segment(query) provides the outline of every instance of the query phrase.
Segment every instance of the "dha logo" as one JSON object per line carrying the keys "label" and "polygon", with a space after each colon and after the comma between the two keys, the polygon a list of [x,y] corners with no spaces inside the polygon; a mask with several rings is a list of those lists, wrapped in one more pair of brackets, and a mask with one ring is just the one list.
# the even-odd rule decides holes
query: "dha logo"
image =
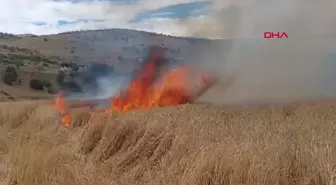
{"label": "dha logo", "polygon": [[264,38],[269,39],[277,38],[278,39],[284,38],[288,39],[288,34],[285,32],[264,32]]}

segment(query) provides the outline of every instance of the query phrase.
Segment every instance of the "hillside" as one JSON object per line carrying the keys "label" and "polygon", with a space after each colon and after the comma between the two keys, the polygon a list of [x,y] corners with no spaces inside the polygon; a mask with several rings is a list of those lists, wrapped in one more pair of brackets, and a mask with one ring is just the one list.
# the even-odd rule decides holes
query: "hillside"
{"label": "hillside", "polygon": [[122,57],[124,62],[128,60],[134,60],[140,57],[144,57],[146,48],[152,45],[158,45],[168,49],[167,54],[168,55],[176,57],[185,57],[189,49],[198,45],[204,45],[214,41],[203,39],[175,37],[133,30],[115,29],[109,29],[105,30],[83,31],[64,33],[55,35],[35,36],[23,36],[13,39],[0,39],[0,43],[10,46],[24,48],[28,48],[31,50],[36,50],[49,57],[57,56],[66,61],[74,60],[82,63],[95,62],[120,62],[120,57]]}
{"label": "hillside", "polygon": [[[63,64],[71,64],[89,66],[96,63],[101,63],[113,66],[114,71],[118,73],[126,73],[130,74],[139,63],[147,60],[147,56],[149,48],[154,45],[161,47],[165,52],[165,57],[170,60],[175,60],[192,61],[196,63],[201,61],[202,55],[205,52],[220,56],[223,52],[219,50],[223,48],[218,46],[226,45],[228,52],[232,43],[219,41],[193,38],[182,38],[132,30],[114,29],[106,30],[83,31],[63,33],[55,35],[46,35],[42,36],[30,35],[19,35],[3,34],[0,38],[0,65],[3,76],[5,74],[4,70],[9,66],[14,66],[19,76],[16,79],[14,85],[11,85],[14,89],[31,91],[29,80],[38,80],[45,84],[51,84],[42,91],[37,89],[35,97],[43,94],[43,97],[53,96],[52,94],[48,95],[48,92],[54,92],[61,88],[58,84],[57,79]],[[83,86],[83,76],[88,76],[83,74],[78,77],[73,78],[75,74],[68,71],[65,78],[74,80],[70,84],[80,84],[75,86]],[[20,97],[27,97],[24,94]]]}
{"label": "hillside", "polygon": [[[89,66],[95,63],[104,63],[113,67],[114,72],[131,74],[136,66],[147,59],[148,48],[152,45],[157,45],[163,48],[167,59],[199,64],[207,70],[210,70],[225,80],[227,74],[233,71],[225,71],[224,65],[248,66],[250,67],[240,67],[240,79],[243,76],[254,75],[259,77],[254,81],[262,81],[262,75],[272,75],[270,79],[277,78],[275,84],[289,76],[284,76],[282,70],[293,71],[290,73],[302,76],[285,80],[295,83],[293,86],[297,87],[299,82],[307,79],[306,75],[312,76],[309,81],[317,79],[317,71],[310,75],[321,66],[328,69],[328,65],[333,65],[334,48],[333,35],[318,35],[309,38],[291,37],[285,40],[244,39],[226,40],[215,40],[175,37],[131,30],[119,29],[109,29],[105,30],[82,31],[40,36],[30,35],[16,35],[5,34],[0,39],[0,60],[7,65],[19,66],[18,74],[25,74],[18,79],[26,79],[24,85],[15,87],[29,90],[29,80],[34,79],[49,81],[44,83],[51,83],[53,87],[49,92],[55,92],[60,88],[56,81],[58,73],[61,68],[60,64],[72,62]],[[218,97],[217,89],[214,93],[210,92],[205,101],[212,101]],[[83,87],[83,75],[73,81]],[[231,99],[236,97],[236,90],[226,94]],[[287,83],[284,87],[265,87],[262,89],[282,89],[287,88]],[[248,84],[238,88],[239,93],[244,91]],[[319,77],[331,75],[332,72],[324,72]],[[223,93],[226,89],[225,84],[218,88]],[[54,96],[47,93],[49,86],[43,91],[46,96]],[[304,92],[312,92],[317,90],[308,89]],[[254,94],[261,94],[256,88]],[[230,53],[230,61],[225,60]],[[84,75],[87,80],[91,75]],[[87,89],[95,89],[90,85]],[[314,92],[314,96],[322,94]],[[312,62],[318,60],[320,64]],[[263,94],[273,94],[269,92]],[[268,70],[259,70],[263,68]]]}

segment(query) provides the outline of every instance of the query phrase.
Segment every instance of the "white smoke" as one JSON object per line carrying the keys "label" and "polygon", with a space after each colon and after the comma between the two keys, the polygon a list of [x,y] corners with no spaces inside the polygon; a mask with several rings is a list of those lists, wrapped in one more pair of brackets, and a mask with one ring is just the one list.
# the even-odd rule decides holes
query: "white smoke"
{"label": "white smoke", "polygon": [[[232,39],[225,42],[232,42],[232,46],[226,60],[218,60],[217,63],[209,63],[207,68],[212,68],[219,74],[229,74],[233,73],[236,77],[235,82],[226,92],[225,84],[221,84],[212,90],[203,97],[205,101],[228,102],[233,102],[257,99],[263,101],[287,101],[310,98],[314,98],[327,95],[336,96],[336,88],[332,93],[329,87],[336,85],[330,80],[326,80],[326,72],[331,73],[326,64],[326,57],[333,52],[336,44],[336,25],[333,24],[336,13],[331,7],[335,7],[336,1],[328,0],[315,1],[311,0],[244,0],[232,2],[231,8],[228,7],[218,10],[212,14],[217,15],[207,26],[203,26],[204,30],[202,33],[213,34],[219,34],[210,31],[217,30],[222,30],[222,38]],[[287,32],[289,39],[264,39],[262,34],[266,31],[275,32]],[[205,56],[213,61],[212,56]],[[210,27],[217,29],[206,29]],[[191,27],[190,30],[196,30]]]}
{"label": "white smoke", "polygon": [[[105,99],[109,99],[116,95],[116,94],[130,82],[130,78],[125,76],[118,76],[111,74],[112,75],[98,77],[96,80],[96,85],[97,83],[96,89],[90,89],[84,88],[84,91],[79,93],[74,92],[70,93],[68,97],[66,97],[70,100],[91,100],[96,99],[94,100]],[[109,101],[105,103],[109,104]],[[105,106],[107,105],[103,105],[101,106]]]}
{"label": "white smoke", "polygon": [[109,76],[105,77],[100,77],[97,79],[98,87],[98,94],[95,95],[95,98],[102,99],[104,99],[112,97],[117,93],[123,88],[125,87],[125,84],[128,84],[130,80],[129,78],[121,76]]}
{"label": "white smoke", "polygon": [[[231,1],[213,0],[215,6],[210,14],[192,22],[188,19],[181,19],[178,24],[182,30],[187,30],[191,35],[212,38],[224,38],[223,45],[223,57],[219,57],[212,54],[205,49],[202,58],[204,60],[202,66],[211,71],[221,78],[223,82],[204,95],[203,100],[220,103],[224,103],[257,99],[261,101],[287,101],[318,97],[327,95],[336,96],[336,88],[329,87],[335,87],[332,73],[329,56],[335,52],[336,40],[336,28],[335,21],[336,13],[333,9],[336,5],[336,1],[332,0],[239,0]],[[104,97],[113,95],[120,86],[120,82],[107,78],[99,79],[99,94],[95,97]],[[289,39],[263,39],[264,32],[287,32]],[[226,78],[234,76],[234,83],[227,89]]]}

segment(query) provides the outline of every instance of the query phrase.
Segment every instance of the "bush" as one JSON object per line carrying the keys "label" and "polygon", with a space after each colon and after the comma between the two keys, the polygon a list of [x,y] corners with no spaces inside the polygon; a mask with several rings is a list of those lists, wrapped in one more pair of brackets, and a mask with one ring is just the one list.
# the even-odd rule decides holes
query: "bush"
{"label": "bush", "polygon": [[58,89],[52,86],[48,88],[48,93],[51,94],[57,94],[58,93]]}
{"label": "bush", "polygon": [[42,80],[32,79],[29,84],[30,88],[34,89],[35,90],[44,90],[44,88],[48,88],[48,89],[52,87],[52,83],[48,81]]}
{"label": "bush", "polygon": [[48,81],[42,80],[43,81],[39,81],[42,83],[43,87],[49,88],[52,87],[52,83]]}
{"label": "bush", "polygon": [[99,63],[95,63],[93,64],[92,64],[89,72],[93,74],[98,77],[99,76],[104,76],[112,74],[114,71],[114,70],[113,66],[107,64]]}
{"label": "bush", "polygon": [[3,82],[8,85],[13,85],[13,83],[17,80],[18,76],[18,75],[14,67],[8,66],[5,71],[5,72],[3,76]]}
{"label": "bush", "polygon": [[30,88],[36,90],[40,90],[40,91],[44,89],[43,87],[44,87],[42,82],[38,80],[34,79],[31,79],[29,84]]}
{"label": "bush", "polygon": [[63,88],[64,88],[70,91],[75,92],[82,92],[82,88],[74,81],[67,81],[69,82],[64,82],[63,84]]}
{"label": "bush", "polygon": [[79,70],[79,66],[77,64],[73,63],[72,62],[71,67],[72,70],[77,72]]}
{"label": "bush", "polygon": [[63,71],[59,71],[58,75],[57,73],[56,81],[59,85],[63,85],[65,77],[65,73]]}

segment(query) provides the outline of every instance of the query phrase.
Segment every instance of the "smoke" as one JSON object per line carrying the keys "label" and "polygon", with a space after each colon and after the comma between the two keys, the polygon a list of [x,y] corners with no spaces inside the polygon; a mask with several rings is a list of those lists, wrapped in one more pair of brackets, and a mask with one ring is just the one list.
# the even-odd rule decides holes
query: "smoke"
{"label": "smoke", "polygon": [[[125,76],[117,75],[111,71],[108,75],[104,75],[93,77],[96,79],[93,79],[91,83],[85,85],[89,85],[90,86],[85,86],[82,88],[82,92],[72,92],[68,95],[68,99],[71,100],[79,100],[77,99],[84,100],[101,99],[101,100],[105,99],[109,99],[115,95],[130,82],[131,78],[130,76],[124,75]],[[105,102],[108,103],[110,102]]]}
{"label": "smoke", "polygon": [[[195,44],[191,48],[190,57],[201,61],[198,65],[219,78],[220,82],[217,86],[208,91],[200,100],[216,103],[229,103],[254,100],[263,101],[291,101],[324,96],[336,96],[335,76],[336,56],[334,49],[336,45],[336,28],[335,21],[336,13],[333,9],[336,5],[336,1],[332,0],[238,0],[233,1],[213,0],[214,7],[209,14],[198,19],[184,19],[179,21],[179,26],[184,30],[188,30],[191,36],[221,39],[199,47]],[[97,93],[89,97],[102,97],[111,96],[130,79],[125,78],[121,80],[114,77],[104,77],[97,80],[98,84]],[[263,39],[264,32],[287,32],[289,39]]]}
{"label": "smoke", "polygon": [[104,99],[109,98],[119,92],[119,90],[123,88],[130,80],[130,79],[123,76],[109,76],[105,77],[101,77],[97,79],[97,83],[99,84],[98,89],[96,96],[97,98]]}
{"label": "smoke", "polygon": [[[335,82],[331,79],[335,77],[329,67],[335,67],[336,58],[330,59],[336,44],[336,27],[334,18],[336,14],[332,9],[336,4],[334,0],[323,0],[319,1],[307,0],[243,0],[221,6],[221,1],[213,0],[218,8],[214,8],[209,17],[197,27],[187,25],[190,32],[196,36],[202,35],[211,38],[224,38],[222,42],[222,57],[218,57],[205,49],[202,53],[203,65],[224,81],[205,94],[202,100],[220,103],[238,102],[251,100],[266,101],[289,101],[326,96],[336,96]],[[287,32],[289,39],[263,39],[263,32]],[[235,77],[229,88],[226,79]]]}

